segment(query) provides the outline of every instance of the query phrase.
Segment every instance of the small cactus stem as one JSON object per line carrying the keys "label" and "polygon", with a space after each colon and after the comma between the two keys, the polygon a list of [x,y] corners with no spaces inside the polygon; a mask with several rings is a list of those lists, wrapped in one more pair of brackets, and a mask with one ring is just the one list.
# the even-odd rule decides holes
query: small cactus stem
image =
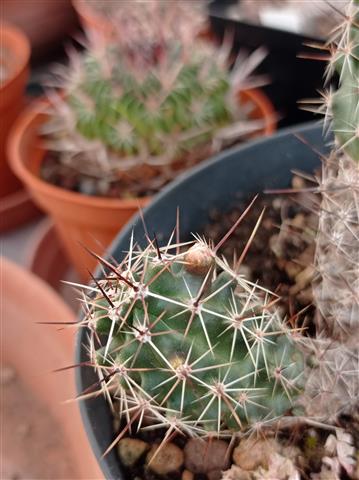
{"label": "small cactus stem", "polygon": [[359,288],[358,278],[359,263],[359,134],[359,0],[348,1],[342,24],[338,26],[330,40],[332,57],[327,70],[329,77],[335,72],[339,74],[339,86],[335,92],[332,88],[327,97],[327,107],[325,111],[326,125],[331,118],[331,128],[334,134],[335,142],[330,156],[323,161],[322,174],[318,190],[322,193],[315,258],[315,264],[318,275],[314,283],[314,299],[320,313],[317,317],[317,327],[319,332],[324,332],[334,340],[353,345],[359,341],[359,298],[357,292]]}
{"label": "small cactus stem", "polygon": [[85,312],[92,337],[98,339],[91,342],[91,357],[102,374],[100,390],[120,401],[121,413],[128,422],[136,415],[135,423],[143,426],[139,409],[143,400],[149,404],[153,426],[164,425],[171,429],[174,417],[179,430],[192,436],[205,436],[212,432],[219,436],[230,436],[264,417],[277,418],[292,408],[303,389],[304,356],[292,331],[282,320],[276,307],[277,297],[255,283],[248,281],[217,254],[215,246],[196,236],[194,242],[179,244],[177,239],[160,247],[155,237],[143,250],[135,246],[132,238],[130,250],[120,266],[101,261],[110,272],[105,278],[94,281],[95,291],[90,290]]}
{"label": "small cactus stem", "polygon": [[333,122],[333,131],[335,135],[339,151],[345,151],[354,161],[359,162],[359,4],[357,0],[353,0],[348,3],[346,15],[342,25],[338,28],[335,39],[336,45],[333,50],[332,58],[329,64],[329,72],[337,71],[339,75],[339,89],[334,93],[330,107],[331,107]]}

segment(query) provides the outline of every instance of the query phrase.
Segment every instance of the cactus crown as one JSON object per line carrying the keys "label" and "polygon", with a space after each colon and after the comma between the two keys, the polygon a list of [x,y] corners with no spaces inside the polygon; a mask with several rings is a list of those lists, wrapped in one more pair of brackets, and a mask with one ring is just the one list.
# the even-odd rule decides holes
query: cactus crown
{"label": "cactus crown", "polygon": [[[155,17],[159,33],[148,32],[150,41],[144,41],[135,27],[130,36],[132,43],[121,38],[106,39],[98,36],[89,39],[88,49],[83,55],[72,52],[69,68],[58,68],[62,96],[51,93],[52,105],[49,122],[44,127],[43,132],[47,137],[48,149],[60,152],[59,160],[62,164],[70,166],[82,175],[98,179],[99,183],[108,185],[121,179],[124,183],[129,179],[146,184],[151,193],[157,190],[180,171],[203,159],[224,143],[235,141],[243,135],[263,127],[262,122],[248,120],[249,109],[239,106],[239,93],[248,81],[248,76],[263,57],[263,51],[258,51],[246,61],[240,57],[233,71],[228,72],[228,57],[231,47],[225,42],[221,49],[208,42],[196,37],[197,31],[186,17],[172,18],[166,12],[178,7],[177,2],[159,3],[164,11],[164,15]],[[178,24],[173,32],[161,23]],[[136,11],[143,8],[142,2],[131,7]],[[131,194],[137,194],[134,187]]]}
{"label": "cactus crown", "polygon": [[332,117],[332,129],[335,135],[336,142],[340,150],[344,150],[353,160],[359,162],[359,0],[351,0],[348,4],[342,24],[335,30],[329,44],[332,51],[331,59],[328,66],[327,73],[330,78],[335,71],[339,76],[339,86],[337,90],[330,98],[327,114]]}
{"label": "cactus crown", "polygon": [[86,323],[92,331],[91,358],[103,380],[102,391],[111,392],[113,398],[118,398],[122,414],[142,426],[144,409],[151,419],[151,429],[157,425],[180,430],[192,435],[204,435],[211,431],[221,436],[228,435],[258,421],[269,421],[290,410],[302,387],[304,363],[303,356],[296,344],[296,337],[281,320],[272,294],[259,286],[246,280],[238,271],[241,259],[232,267],[217,255],[218,247],[210,246],[198,237],[194,243],[174,244],[159,248],[155,239],[143,250],[131,247],[126,259],[118,267],[101,260],[109,273],[101,280],[97,280],[87,305]]}

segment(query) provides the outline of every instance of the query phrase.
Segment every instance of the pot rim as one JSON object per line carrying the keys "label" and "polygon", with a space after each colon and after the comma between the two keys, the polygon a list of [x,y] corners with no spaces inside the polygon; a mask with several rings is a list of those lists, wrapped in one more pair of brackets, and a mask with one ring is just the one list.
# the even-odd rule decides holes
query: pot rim
{"label": "pot rim", "polygon": [[6,90],[13,81],[23,73],[26,69],[30,59],[31,51],[30,42],[24,33],[17,27],[9,23],[5,22],[1,24],[1,39],[2,47],[7,46],[13,55],[19,59],[19,65],[12,71],[10,76],[6,80],[0,87],[0,92],[3,96]]}
{"label": "pot rim", "polygon": [[[140,208],[147,203],[150,197],[137,197],[133,199],[126,199],[103,197],[93,196],[64,189],[43,180],[38,176],[30,171],[22,157],[21,152],[21,147],[26,133],[39,118],[46,115],[44,111],[45,107],[49,103],[47,99],[43,98],[33,102],[25,109],[16,121],[9,135],[8,148],[8,155],[11,168],[24,184],[32,190],[37,190],[47,196],[77,204],[85,205],[99,208],[103,207],[108,208],[124,209],[129,208]],[[38,140],[38,147],[42,150],[40,137]]]}
{"label": "pot rim", "polygon": [[82,26],[85,30],[94,28],[98,27],[102,33],[106,34],[111,34],[112,27],[110,22],[105,16],[100,13],[95,11],[91,6],[87,5],[85,1],[81,0],[72,0],[72,4],[80,18],[84,19],[85,25]]}
{"label": "pot rim", "polygon": [[[45,109],[49,102],[48,98],[44,97],[31,103],[22,113],[15,122],[10,133],[7,147],[10,166],[14,172],[26,186],[33,190],[37,190],[47,196],[77,204],[87,205],[96,208],[106,207],[107,208],[141,208],[148,203],[151,197],[138,197],[131,199],[114,198],[93,196],[64,189],[45,181],[30,171],[21,155],[21,147],[27,133],[35,122],[39,121],[39,116],[46,116]],[[244,95],[256,105],[260,110],[265,123],[262,131],[264,136],[272,135],[276,128],[276,120],[274,110],[270,101],[262,91],[258,89],[248,89],[240,92],[240,95]],[[41,141],[39,137],[38,142],[38,147],[42,150]]]}

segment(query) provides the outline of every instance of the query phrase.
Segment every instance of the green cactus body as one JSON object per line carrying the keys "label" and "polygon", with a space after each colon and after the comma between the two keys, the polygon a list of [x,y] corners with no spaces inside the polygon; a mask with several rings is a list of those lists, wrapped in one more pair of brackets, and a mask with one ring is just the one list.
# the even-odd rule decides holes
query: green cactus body
{"label": "green cactus body", "polygon": [[356,296],[359,286],[359,242],[359,210],[358,206],[359,190],[359,4],[357,0],[351,0],[343,14],[343,23],[337,29],[330,45],[332,56],[327,73],[337,72],[339,76],[339,86],[333,95],[329,95],[326,107],[326,116],[332,120],[332,128],[335,138],[335,145],[329,158],[324,161],[319,188],[323,194],[319,217],[318,233],[316,243],[316,266],[319,274],[314,286],[314,296],[321,315],[317,316],[319,331],[323,330],[333,338],[344,343],[348,341],[354,345],[358,345],[359,323],[359,306]]}
{"label": "green cactus body", "polygon": [[357,0],[353,0],[349,5],[346,19],[342,29],[339,32],[339,40],[335,49],[332,62],[340,78],[339,79],[340,84],[338,89],[334,94],[332,103],[333,131],[335,135],[339,146],[341,146],[352,159],[359,163],[359,4]]}
{"label": "green cactus body", "polygon": [[359,361],[359,304],[358,300],[359,280],[359,93],[359,0],[353,0],[348,2],[342,15],[343,21],[338,27],[328,45],[328,49],[332,53],[328,70],[329,76],[336,71],[339,76],[339,85],[334,94],[328,94],[324,107],[326,118],[330,120],[335,139],[334,146],[328,158],[323,159],[318,191],[322,193],[316,242],[315,266],[318,273],[313,284],[313,296],[317,311],[316,319],[317,336],[315,340],[318,365],[309,376],[306,383],[306,389],[309,400],[307,410],[311,415],[320,416],[335,420],[340,412],[350,413],[352,408],[356,406],[358,401],[359,381],[358,369]]}
{"label": "green cactus body", "polygon": [[[221,68],[214,59],[209,62],[207,54],[195,45],[191,57],[186,63],[181,60],[182,52],[178,44],[169,54],[168,60],[163,67],[171,69],[165,75],[154,67],[145,71],[141,79],[124,61],[116,48],[109,46],[105,53],[108,63],[113,66],[107,79],[102,68],[103,59],[92,58],[90,52],[83,62],[83,82],[69,91],[68,102],[75,116],[78,131],[88,140],[99,140],[108,150],[121,157],[134,156],[145,153],[149,157],[157,157],[167,154],[175,157],[188,150],[206,142],[212,136],[214,131],[232,120],[232,114],[226,100],[230,87],[225,69]],[[167,152],[170,141],[177,143],[175,148]]]}
{"label": "green cactus body", "polygon": [[143,252],[133,256],[121,271],[121,279],[112,274],[111,279],[101,281],[101,290],[93,303],[92,315],[97,333],[106,333],[106,339],[93,355],[98,367],[107,369],[112,375],[109,384],[114,390],[114,395],[136,405],[145,399],[156,420],[165,424],[174,416],[193,433],[215,431],[221,435],[243,428],[250,423],[275,418],[289,410],[302,388],[303,357],[288,329],[281,323],[278,312],[270,304],[269,294],[249,283],[215,255],[214,251],[203,243],[197,243],[185,253],[171,254],[164,248],[159,255],[151,243]]}

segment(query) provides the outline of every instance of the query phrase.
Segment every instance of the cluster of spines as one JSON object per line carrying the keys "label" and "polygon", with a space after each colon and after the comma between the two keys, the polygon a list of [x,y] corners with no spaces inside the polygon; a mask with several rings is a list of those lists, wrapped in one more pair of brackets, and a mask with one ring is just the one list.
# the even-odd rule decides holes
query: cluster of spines
{"label": "cluster of spines", "polygon": [[322,170],[318,182],[318,192],[321,196],[318,215],[319,220],[316,239],[315,264],[317,275],[313,282],[313,293],[314,303],[317,308],[316,317],[316,337],[306,343],[306,347],[310,346],[315,361],[306,375],[307,412],[317,417],[321,417],[328,421],[335,421],[342,412],[349,413],[356,403],[359,385],[359,201],[359,0],[349,0],[344,11],[337,10],[343,21],[333,31],[328,43],[321,48],[329,54],[326,75],[326,84],[333,83],[323,91],[321,100],[314,102],[320,106],[312,111],[324,115],[324,128],[334,136],[331,153],[326,157],[322,156]]}
{"label": "cluster of spines", "polygon": [[[103,280],[96,280],[89,297],[85,301],[87,313],[84,323],[91,331],[90,356],[100,375],[101,391],[118,401],[121,415],[127,418],[127,426],[121,435],[136,422],[137,428],[167,427],[171,431],[175,429],[193,436],[214,433],[218,436],[227,436],[259,422],[272,420],[291,410],[303,388],[304,359],[296,334],[280,318],[276,305],[277,299],[260,286],[245,279],[237,270],[242,258],[232,267],[217,254],[218,246],[214,247],[197,238],[193,245],[175,243],[159,248],[155,239],[143,250],[135,248],[132,241],[126,258],[119,267],[101,259],[107,272]],[[151,418],[150,426],[143,425],[144,419]]]}
{"label": "cluster of spines", "polygon": [[323,160],[322,174],[319,184],[322,199],[320,209],[315,262],[318,274],[314,287],[315,302],[319,309],[318,328],[334,339],[343,342],[357,342],[359,338],[359,254],[359,87],[359,4],[357,0],[350,0],[345,11],[341,13],[343,21],[335,30],[326,47],[330,54],[330,58],[327,69],[327,81],[337,74],[339,85],[336,91],[331,86],[323,96],[324,102],[319,111],[325,115],[325,126],[335,134],[333,149],[329,157]]}

